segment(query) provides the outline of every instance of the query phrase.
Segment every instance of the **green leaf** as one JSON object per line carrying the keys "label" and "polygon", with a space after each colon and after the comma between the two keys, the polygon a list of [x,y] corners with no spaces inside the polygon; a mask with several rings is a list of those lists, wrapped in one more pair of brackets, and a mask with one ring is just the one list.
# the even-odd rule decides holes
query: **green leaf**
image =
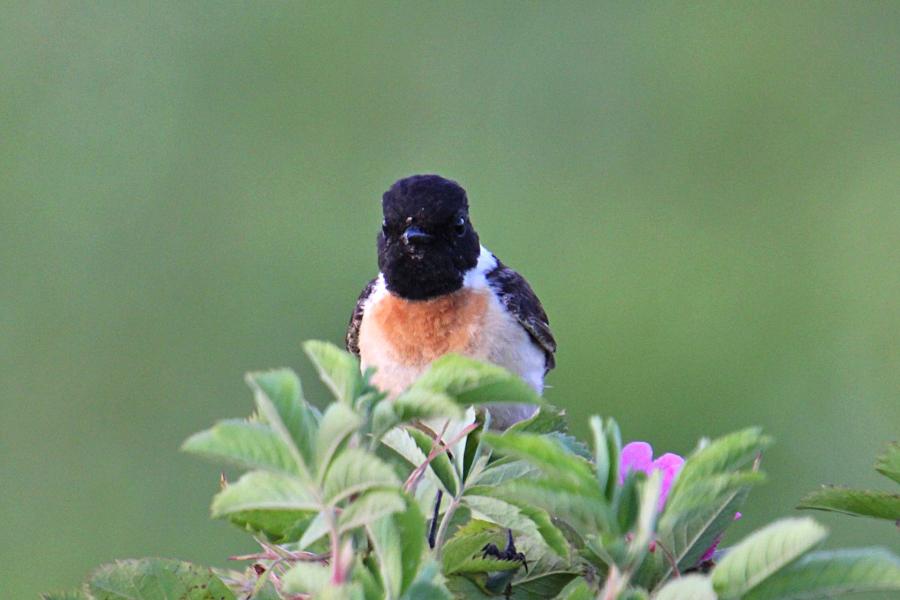
{"label": "green leaf", "polygon": [[706,576],[691,574],[670,581],[654,596],[654,600],[717,600],[710,578]]}
{"label": "green leaf", "polygon": [[447,394],[431,390],[413,387],[400,394],[391,404],[400,421],[405,422],[417,419],[427,419],[441,417],[456,419],[461,419],[463,415],[463,409]]}
{"label": "green leaf", "polygon": [[252,373],[248,376],[253,379],[255,386],[262,390],[275,406],[282,421],[307,465],[312,465],[314,461],[315,440],[319,417],[318,411],[307,403],[303,397],[301,383],[296,374],[290,368],[272,371]]}
{"label": "green leaf", "polygon": [[463,500],[466,506],[500,526],[511,529],[518,533],[539,538],[561,558],[568,559],[569,553],[568,543],[562,533],[552,522],[548,512],[494,488],[482,486],[475,486],[466,491]]}
{"label": "green leaf", "polygon": [[735,471],[753,462],[763,449],[771,443],[770,437],[764,436],[758,428],[749,428],[717,439],[699,450],[687,459],[674,484],[669,497],[669,502],[675,502],[678,496],[688,490],[698,481],[714,475]]}
{"label": "green leaf", "polygon": [[546,403],[540,405],[533,415],[527,419],[519,421],[507,429],[507,431],[524,433],[525,432],[543,434],[547,433],[560,432],[564,433],[568,431],[568,426],[565,417],[565,410]]}
{"label": "green leaf", "polygon": [[409,501],[406,510],[382,518],[369,525],[368,529],[378,558],[382,582],[389,597],[396,598],[409,588],[415,578],[425,548],[426,534],[425,519],[415,502]]}
{"label": "green leaf", "polygon": [[321,379],[333,394],[338,401],[343,403],[350,407],[363,388],[363,379],[357,359],[349,353],[328,342],[316,341],[306,341],[303,346],[306,353],[314,365]]}
{"label": "green leaf", "polygon": [[297,464],[298,470],[306,479],[310,477],[312,433],[315,429],[315,416],[300,398],[300,381],[291,370],[272,371],[246,374],[246,381],[254,392],[254,399],[259,413],[262,418],[282,440]]}
{"label": "green leaf", "polygon": [[827,534],[827,530],[810,518],[791,518],[777,521],[753,533],[729,551],[713,572],[712,577],[713,587],[722,600],[742,597],[768,578],[797,559],[825,538]]}
{"label": "green leaf", "polygon": [[567,451],[557,442],[551,438],[531,433],[508,433],[504,435],[485,433],[482,439],[497,451],[528,461],[542,469],[545,475],[550,479],[568,482],[587,492],[593,492],[599,497],[600,493],[589,463],[585,460]]}
{"label": "green leaf", "polygon": [[236,482],[228,485],[215,496],[212,506],[212,517],[221,517],[240,512],[254,510],[299,512],[318,511],[321,506],[307,485],[295,477],[267,471],[252,471],[245,474]]}
{"label": "green leaf", "polygon": [[590,586],[586,580],[582,577],[577,577],[567,584],[560,593],[556,596],[556,600],[595,600],[596,596],[595,592],[591,590]]}
{"label": "green leaf", "polygon": [[876,470],[883,475],[890,478],[900,484],[900,442],[892,442],[886,449],[884,453],[877,458],[875,466]]}
{"label": "green leaf", "polygon": [[77,590],[70,591],[44,593],[40,596],[42,600],[92,600],[83,591]]}
{"label": "green leaf", "polygon": [[820,490],[810,493],[801,500],[796,508],[839,512],[845,514],[856,516],[863,516],[896,521],[900,520],[900,494],[871,490],[860,490],[834,486],[823,486]]}
{"label": "green leaf", "polygon": [[809,554],[766,580],[745,596],[745,600],[804,600],[812,598],[836,598],[855,592],[900,591],[900,559],[887,550],[879,548],[815,552]]}
{"label": "green leaf", "polygon": [[[402,427],[397,427],[387,432],[381,439],[383,444],[398,454],[414,467],[417,467],[425,462],[426,458],[425,454],[411,435],[410,429]],[[448,489],[434,471],[430,463],[425,472],[425,476],[434,486],[451,495]]]}
{"label": "green leaf", "polygon": [[374,522],[379,519],[406,509],[406,500],[400,495],[399,490],[371,492],[356,499],[343,510],[338,521],[339,528],[342,533]]}
{"label": "green leaf", "polygon": [[[458,477],[456,471],[451,463],[446,450],[432,459],[429,465],[441,483],[443,488],[453,497],[456,497],[459,487]],[[429,435],[415,428],[408,428],[407,432],[413,439],[426,458],[430,454],[435,442]]]}
{"label": "green leaf", "polygon": [[282,581],[283,591],[290,594],[318,594],[329,586],[331,575],[331,568],[318,562],[299,562],[284,574]]}
{"label": "green leaf", "polygon": [[662,472],[655,469],[650,475],[640,486],[638,513],[633,534],[633,539],[628,543],[627,570],[632,571],[638,567],[646,552],[654,535],[658,501],[660,494]]}
{"label": "green leaf", "polygon": [[505,560],[489,557],[482,557],[480,553],[467,559],[455,566],[453,571],[448,571],[447,574],[478,573],[486,573],[504,571],[517,570],[522,567],[522,563],[514,560]]}
{"label": "green leaf", "polygon": [[518,376],[498,366],[455,354],[448,354],[434,361],[429,368],[413,385],[410,389],[432,391],[446,394],[464,406],[488,403],[500,403],[509,402],[540,405],[542,401],[534,389]]}
{"label": "green leaf", "polygon": [[229,420],[219,422],[210,429],[194,434],[183,443],[182,450],[209,458],[221,460],[247,468],[261,468],[295,474],[299,474],[297,464],[289,448],[277,434],[265,424],[240,420]]}
{"label": "green leaf", "polygon": [[620,459],[622,445],[621,440],[621,434],[617,422],[613,419],[609,417],[604,430],[608,448],[609,471],[605,493],[607,500],[612,501],[618,490]]}
{"label": "green leaf", "polygon": [[593,438],[594,456],[594,463],[597,479],[601,490],[605,491],[608,487],[610,471],[610,456],[608,444],[605,433],[602,419],[597,416],[591,416],[589,423]]}
{"label": "green leaf", "polygon": [[491,543],[501,546],[505,543],[505,534],[502,528],[493,523],[476,519],[472,519],[463,526],[459,528],[451,538],[445,542],[441,551],[441,557],[444,574],[452,574],[459,571],[460,567],[475,557],[480,557],[486,544]]}
{"label": "green leaf", "polygon": [[319,512],[306,526],[300,539],[297,544],[297,550],[305,550],[329,533],[330,527],[325,512]]}
{"label": "green leaf", "polygon": [[210,569],[177,560],[152,558],[148,559],[124,560],[102,566],[91,575],[86,586],[93,600],[169,600],[175,598],[182,600],[234,600],[235,596]]}
{"label": "green leaf", "polygon": [[585,494],[575,486],[563,482],[531,478],[510,481],[503,485],[499,493],[506,497],[516,498],[522,502],[529,502],[548,511],[556,517],[565,520],[580,533],[595,531],[607,531],[612,521],[611,509],[603,498]]}
{"label": "green leaf", "polygon": [[434,561],[429,561],[420,568],[415,579],[400,600],[452,600],[452,596],[445,586],[440,582],[444,579],[441,576],[438,564]]}
{"label": "green leaf", "polygon": [[515,600],[542,600],[548,598],[552,598],[562,590],[578,573],[568,571],[551,571],[540,573],[524,573],[524,570],[519,570],[513,582],[513,593],[511,598]]}
{"label": "green leaf", "polygon": [[[746,486],[733,489],[721,495],[713,496],[705,507],[690,511],[674,512],[666,508],[660,520],[658,528],[658,539],[672,555],[679,569],[683,571],[695,566],[706,551],[734,520],[735,515],[746,500],[750,488]],[[673,571],[668,561],[661,577],[666,577]]]}
{"label": "green leaf", "polygon": [[541,471],[536,466],[527,461],[515,459],[512,457],[505,457],[491,462],[488,467],[476,476],[469,484],[473,486],[496,486],[507,481],[533,476],[538,474]]}
{"label": "green leaf", "polygon": [[362,424],[361,418],[347,405],[339,403],[332,403],[326,411],[321,420],[316,442],[317,472],[321,483],[335,455],[347,440]]}
{"label": "green leaf", "polygon": [[363,493],[373,488],[380,487],[399,487],[400,481],[392,468],[374,455],[357,448],[348,448],[338,454],[327,471],[323,484],[324,499],[327,504],[333,505],[351,496]]}

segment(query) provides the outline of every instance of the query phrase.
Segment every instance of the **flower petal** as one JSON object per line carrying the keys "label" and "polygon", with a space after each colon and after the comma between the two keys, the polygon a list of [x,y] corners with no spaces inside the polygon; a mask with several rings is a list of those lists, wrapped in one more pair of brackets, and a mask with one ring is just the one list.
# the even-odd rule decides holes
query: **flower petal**
{"label": "flower petal", "polygon": [[662,471],[662,478],[658,510],[662,511],[665,505],[668,495],[676,477],[682,468],[685,461],[682,457],[673,453],[667,453],[653,461],[653,468],[658,469]]}
{"label": "flower petal", "polygon": [[653,452],[652,446],[647,442],[632,442],[623,447],[620,458],[619,484],[623,484],[627,473],[631,471],[640,471],[649,474],[653,466],[653,462],[652,458]]}

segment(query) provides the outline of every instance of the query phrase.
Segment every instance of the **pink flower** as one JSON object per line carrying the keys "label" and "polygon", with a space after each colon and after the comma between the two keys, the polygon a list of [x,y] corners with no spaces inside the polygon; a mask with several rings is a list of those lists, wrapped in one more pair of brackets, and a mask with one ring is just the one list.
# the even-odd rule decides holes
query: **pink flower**
{"label": "pink flower", "polygon": [[659,512],[663,510],[669,493],[676,477],[684,464],[684,459],[677,454],[667,453],[654,460],[652,446],[645,442],[631,442],[622,449],[620,457],[619,484],[623,484],[627,474],[632,471],[640,471],[649,475],[655,470],[662,471],[662,479],[658,507]]}
{"label": "pink flower", "polygon": [[[658,511],[662,512],[672,486],[685,461],[681,456],[671,453],[667,453],[654,460],[652,446],[645,442],[630,442],[622,449],[620,457],[619,484],[622,485],[628,473],[632,471],[640,471],[649,475],[655,470],[661,470],[662,476],[660,495],[658,501]],[[702,557],[700,562],[711,560],[721,540],[720,534]],[[734,520],[741,519],[741,512],[736,512]],[[655,543],[651,541],[651,552],[655,547]]]}

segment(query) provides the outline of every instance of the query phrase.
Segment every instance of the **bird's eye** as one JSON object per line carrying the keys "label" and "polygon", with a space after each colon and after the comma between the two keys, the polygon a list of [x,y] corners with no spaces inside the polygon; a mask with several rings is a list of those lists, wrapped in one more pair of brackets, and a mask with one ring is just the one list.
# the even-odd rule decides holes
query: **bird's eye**
{"label": "bird's eye", "polygon": [[464,216],[459,216],[454,223],[454,232],[458,237],[462,237],[466,232],[466,220]]}

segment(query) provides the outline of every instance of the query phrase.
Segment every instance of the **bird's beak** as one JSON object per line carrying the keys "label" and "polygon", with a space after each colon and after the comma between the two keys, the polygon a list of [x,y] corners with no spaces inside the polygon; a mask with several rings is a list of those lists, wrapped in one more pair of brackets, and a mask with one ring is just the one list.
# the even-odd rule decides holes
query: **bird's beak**
{"label": "bird's beak", "polygon": [[404,232],[402,236],[403,240],[406,245],[429,243],[434,237],[430,234],[426,233],[417,227],[415,226],[409,226]]}

